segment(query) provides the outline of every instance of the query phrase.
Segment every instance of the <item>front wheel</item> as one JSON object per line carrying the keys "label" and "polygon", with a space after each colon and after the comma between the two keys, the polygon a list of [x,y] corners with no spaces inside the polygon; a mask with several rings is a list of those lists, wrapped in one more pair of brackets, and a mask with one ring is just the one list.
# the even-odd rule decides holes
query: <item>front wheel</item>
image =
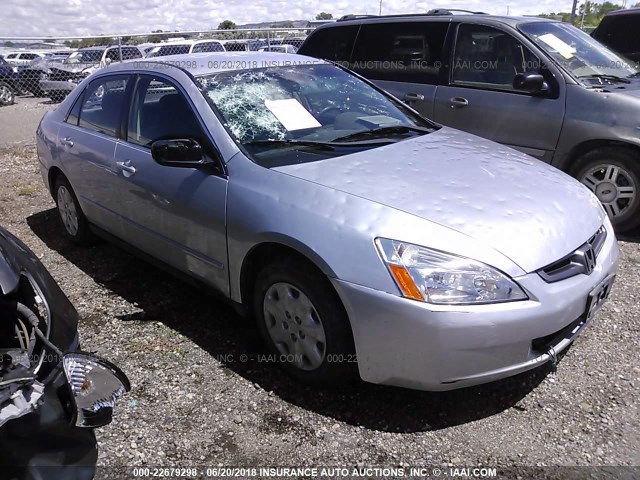
{"label": "front wheel", "polygon": [[640,226],[640,156],[628,149],[617,147],[603,147],[591,151],[583,155],[578,161],[574,173],[576,178],[585,185],[597,196],[618,232],[625,232]]}
{"label": "front wheel", "polygon": [[0,105],[10,105],[14,103],[15,98],[15,94],[12,88],[8,84],[4,82],[0,82]]}
{"label": "front wheel", "polygon": [[258,274],[254,294],[254,310],[259,329],[271,354],[290,375],[304,382],[327,386],[340,384],[354,377],[357,367],[350,324],[342,303],[326,277],[310,265],[284,257],[265,266]]}

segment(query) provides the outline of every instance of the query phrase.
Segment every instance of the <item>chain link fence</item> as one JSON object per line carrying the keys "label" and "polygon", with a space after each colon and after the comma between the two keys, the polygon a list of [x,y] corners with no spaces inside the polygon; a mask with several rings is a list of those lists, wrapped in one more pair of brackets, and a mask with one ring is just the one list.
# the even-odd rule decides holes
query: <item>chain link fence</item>
{"label": "chain link fence", "polygon": [[272,51],[276,52],[295,53],[313,27],[307,28],[271,28],[251,30],[245,29],[178,32],[156,32],[149,34],[136,34],[112,36],[82,37],[70,37],[53,40],[40,38],[10,37],[0,38],[0,82],[0,105],[12,104],[22,96],[50,98],[54,102],[60,102],[88,75],[115,62],[143,58],[155,58],[181,54],[212,52]]}

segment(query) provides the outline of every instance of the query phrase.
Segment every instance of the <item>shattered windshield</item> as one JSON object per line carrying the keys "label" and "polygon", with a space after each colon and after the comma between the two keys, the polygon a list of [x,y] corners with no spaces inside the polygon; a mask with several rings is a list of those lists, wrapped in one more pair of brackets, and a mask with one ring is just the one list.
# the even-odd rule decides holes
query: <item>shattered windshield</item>
{"label": "shattered windshield", "polygon": [[564,23],[544,22],[533,22],[520,25],[519,29],[548,54],[575,76],[587,84],[594,83],[603,78],[607,80],[626,79],[637,74],[638,70],[631,65],[629,61],[613,52],[599,42],[580,30],[570,25]]}
{"label": "shattered windshield", "polygon": [[222,116],[226,126],[239,143],[243,145],[257,163],[267,166],[313,161],[330,156],[338,156],[431,132],[435,126],[354,76],[333,65],[325,64],[306,64],[304,65],[278,66],[225,72],[204,76],[198,79],[205,96],[217,109]]}

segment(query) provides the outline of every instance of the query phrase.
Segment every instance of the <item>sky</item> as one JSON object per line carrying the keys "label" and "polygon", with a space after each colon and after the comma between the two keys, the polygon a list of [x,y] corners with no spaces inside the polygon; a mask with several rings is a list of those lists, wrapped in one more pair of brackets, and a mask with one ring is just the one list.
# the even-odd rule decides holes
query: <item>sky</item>
{"label": "sky", "polygon": [[[204,30],[216,28],[221,21],[228,19],[238,24],[282,20],[311,20],[321,11],[332,13],[334,17],[350,14],[379,14],[380,0],[245,0],[223,1],[199,0],[1,0],[3,20],[0,24],[0,38],[25,36],[34,37],[50,36],[56,38],[67,36],[87,36],[105,34],[145,33],[155,29],[170,30]],[[405,0],[382,0],[382,14],[426,12],[431,9],[444,7],[476,10],[497,14],[527,15],[571,10],[572,0],[437,0],[409,2]]]}

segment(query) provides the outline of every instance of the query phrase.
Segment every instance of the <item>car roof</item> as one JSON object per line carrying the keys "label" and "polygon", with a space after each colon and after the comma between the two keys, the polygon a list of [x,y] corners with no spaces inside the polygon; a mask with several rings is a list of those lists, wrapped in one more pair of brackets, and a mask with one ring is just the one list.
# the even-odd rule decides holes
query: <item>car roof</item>
{"label": "car roof", "polygon": [[188,61],[190,66],[187,70],[191,75],[197,76],[226,71],[238,71],[271,67],[289,67],[299,65],[316,64],[327,64],[328,62],[314,58],[296,54],[273,52],[222,52],[186,54],[128,60],[121,63],[113,63],[101,72],[114,72],[120,70],[130,70],[133,64],[133,70],[158,71],[166,72],[169,66],[177,68]]}
{"label": "car roof", "polygon": [[360,17],[349,18],[350,16],[344,17],[336,22],[322,25],[313,31],[331,28],[336,28],[342,25],[357,25],[373,23],[387,23],[410,22],[427,21],[466,22],[477,23],[479,22],[491,24],[505,24],[515,27],[520,24],[524,23],[539,22],[547,22],[558,23],[558,20],[540,17],[530,16],[509,16],[493,15],[482,13],[460,14],[434,14],[426,14],[413,14],[378,16],[369,15]]}
{"label": "car roof", "polygon": [[609,12],[606,16],[610,16],[629,15],[636,15],[640,14],[640,8],[630,8],[628,9],[622,9]]}

